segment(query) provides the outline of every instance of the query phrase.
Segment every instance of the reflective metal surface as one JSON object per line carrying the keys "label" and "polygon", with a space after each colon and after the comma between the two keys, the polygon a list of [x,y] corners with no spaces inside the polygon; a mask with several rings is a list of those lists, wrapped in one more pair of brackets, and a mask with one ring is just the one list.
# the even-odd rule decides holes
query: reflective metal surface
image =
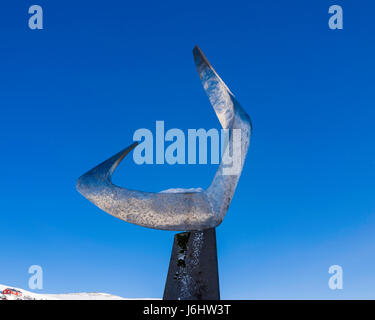
{"label": "reflective metal surface", "polygon": [[[136,143],[127,148],[91,170],[79,178],[77,182],[77,190],[90,201],[106,212],[127,222],[154,229],[182,231],[187,230],[201,230],[218,226],[223,220],[233,196],[244,164],[250,142],[251,128],[250,118],[221,79],[217,74],[199,48],[195,47],[193,51],[196,66],[204,88],[221,124],[224,129],[239,129],[241,139],[241,143],[238,150],[240,154],[239,168],[234,175],[226,172],[227,165],[222,161],[209,188],[205,190],[190,191],[176,190],[177,192],[166,192],[154,193],[128,189],[114,185],[111,181],[112,174],[125,156],[135,147]],[[226,147],[232,151],[234,147],[232,130],[229,141]]]}

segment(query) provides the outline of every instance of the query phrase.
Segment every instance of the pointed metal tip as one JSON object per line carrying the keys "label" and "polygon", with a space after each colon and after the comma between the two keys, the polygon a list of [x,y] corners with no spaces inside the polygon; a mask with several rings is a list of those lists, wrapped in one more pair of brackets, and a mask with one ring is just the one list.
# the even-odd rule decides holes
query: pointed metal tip
{"label": "pointed metal tip", "polygon": [[193,50],[193,54],[196,66],[198,68],[203,65],[206,65],[208,68],[213,69],[212,65],[210,63],[206,57],[203,52],[198,45],[196,45]]}
{"label": "pointed metal tip", "polygon": [[102,163],[90,170],[84,174],[77,180],[76,187],[79,192],[85,196],[88,186],[92,185],[100,181],[111,181],[112,175],[118,166],[128,153],[134,149],[138,144],[138,142],[135,142],[123,150]]}
{"label": "pointed metal tip", "polygon": [[128,147],[116,155],[115,157],[119,157],[118,158],[116,162],[117,163],[116,168],[117,166],[124,158],[124,157],[138,145],[138,142],[135,142]]}
{"label": "pointed metal tip", "polygon": [[199,51],[197,52],[201,51],[200,47],[198,45],[195,45],[194,49],[193,47],[193,53],[195,53],[195,51]]}

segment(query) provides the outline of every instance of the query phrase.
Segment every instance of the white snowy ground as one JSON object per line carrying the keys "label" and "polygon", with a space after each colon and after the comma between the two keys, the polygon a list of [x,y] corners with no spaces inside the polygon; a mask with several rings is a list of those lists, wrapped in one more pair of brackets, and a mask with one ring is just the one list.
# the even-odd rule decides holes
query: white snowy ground
{"label": "white snowy ground", "polygon": [[[11,286],[4,285],[0,285],[0,292],[7,288],[13,288],[18,290],[22,292],[22,300],[80,300],[158,300],[156,299],[150,299],[146,298],[138,299],[134,299],[122,298],[122,297],[105,293],[84,293],[86,292],[78,293],[54,294],[39,294],[27,291],[23,289],[18,288]],[[1,293],[0,296],[1,298]]]}

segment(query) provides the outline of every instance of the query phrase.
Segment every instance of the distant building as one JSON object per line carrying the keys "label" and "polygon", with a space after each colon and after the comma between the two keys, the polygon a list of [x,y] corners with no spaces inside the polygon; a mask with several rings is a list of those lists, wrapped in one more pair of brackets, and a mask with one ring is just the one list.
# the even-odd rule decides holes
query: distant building
{"label": "distant building", "polygon": [[7,288],[3,290],[2,294],[5,295],[12,295],[18,297],[22,297],[22,292],[16,289],[12,288]]}

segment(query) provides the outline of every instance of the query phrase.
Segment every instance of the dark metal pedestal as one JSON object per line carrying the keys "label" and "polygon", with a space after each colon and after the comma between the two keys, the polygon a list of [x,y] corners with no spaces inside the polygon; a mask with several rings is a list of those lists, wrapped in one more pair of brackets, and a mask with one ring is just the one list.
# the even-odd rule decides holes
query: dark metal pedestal
{"label": "dark metal pedestal", "polygon": [[220,300],[216,240],[216,233],[214,228],[201,231],[196,231],[179,233],[175,235],[174,240],[169,268],[163,298],[165,300]]}

